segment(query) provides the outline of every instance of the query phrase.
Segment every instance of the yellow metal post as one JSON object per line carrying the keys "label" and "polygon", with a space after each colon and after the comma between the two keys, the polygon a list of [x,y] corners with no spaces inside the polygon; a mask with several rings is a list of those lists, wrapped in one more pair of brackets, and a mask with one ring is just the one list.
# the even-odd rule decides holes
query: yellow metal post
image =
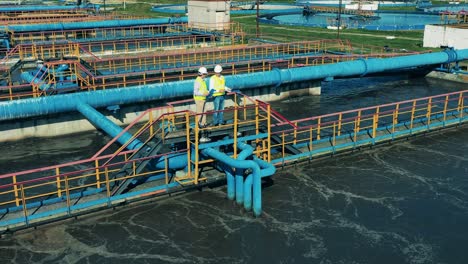
{"label": "yellow metal post", "polygon": [[105,167],[105,173],[106,187],[107,197],[110,197],[111,195],[110,189],[109,174],[108,167]]}
{"label": "yellow metal post", "polygon": [[426,115],[427,121],[427,125],[430,125],[431,121],[431,117],[432,103],[432,97],[428,99],[428,102]]}
{"label": "yellow metal post", "polygon": [[335,146],[336,144],[336,122],[333,122],[333,142],[332,140],[333,144],[331,145]]}
{"label": "yellow metal post", "polygon": [[70,199],[69,186],[68,177],[66,174],[64,179],[65,181],[65,185],[66,199],[67,197],[66,201],[68,210],[69,213],[70,211],[71,204]]}
{"label": "yellow metal post", "polygon": [[338,123],[338,136],[342,135],[341,134],[342,118],[342,113],[339,114]]}
{"label": "yellow metal post", "polygon": [[295,122],[295,125],[293,135],[294,136],[293,143],[294,145],[297,144],[297,122]]}
{"label": "yellow metal post", "polygon": [[57,175],[56,179],[57,191],[58,197],[61,197],[61,186],[60,175],[59,177],[60,173],[60,170],[57,166],[56,169],[56,177]]}
{"label": "yellow metal post", "polygon": [[309,143],[310,147],[310,151],[312,151],[313,147],[312,148],[313,144],[313,129],[314,128],[310,127],[310,131],[309,132],[310,136]]}
{"label": "yellow metal post", "polygon": [[378,121],[379,117],[378,118],[378,113],[375,113],[373,116],[373,125],[372,138],[374,138],[375,140],[376,134],[376,130],[378,125]]}
{"label": "yellow metal post", "polygon": [[194,171],[194,183],[197,184],[198,184],[198,172],[199,172],[198,168],[199,164],[198,165],[199,153],[198,147],[199,141],[199,133],[198,120],[199,116],[196,116],[195,129],[195,147],[194,152],[195,150]]}
{"label": "yellow metal post", "polygon": [[100,175],[99,164],[99,160],[96,159],[95,162],[95,166],[96,170],[95,168],[96,178],[96,184],[97,188],[100,188]]}
{"label": "yellow metal post", "polygon": [[165,165],[165,170],[164,168],[165,174],[165,178],[166,190],[168,187],[168,181],[169,183],[168,174],[168,162],[166,154],[164,157]]}
{"label": "yellow metal post", "polygon": [[416,106],[416,100],[414,100],[413,103],[411,111],[410,127],[411,130],[413,127],[413,123],[415,114]]}
{"label": "yellow metal post", "polygon": [[13,183],[13,187],[15,198],[15,202],[16,206],[19,206],[20,202],[19,197],[17,184],[16,175],[13,175],[12,179]]}
{"label": "yellow metal post", "polygon": [[444,104],[443,117],[443,121],[446,121],[446,115],[448,103],[449,98],[448,94],[445,98]]}
{"label": "yellow metal post", "polygon": [[[255,132],[257,136],[259,133],[259,105],[257,100],[255,100]],[[260,148],[261,148],[259,144],[260,139],[257,138],[255,141],[256,145],[257,155],[258,157],[260,154]]]}
{"label": "yellow metal post", "polygon": [[28,213],[27,209],[25,193],[24,189],[24,185],[22,183],[20,186],[21,196],[23,212],[23,214],[26,220],[26,224],[28,224]]}
{"label": "yellow metal post", "polygon": [[458,105],[457,110],[460,114],[460,118],[463,117],[464,105],[464,96],[463,98],[464,93],[462,93],[464,92],[460,93],[458,101]]}
{"label": "yellow metal post", "polygon": [[320,140],[320,136],[321,124],[321,118],[319,118],[317,122],[317,140]]}
{"label": "yellow metal post", "polygon": [[[185,119],[186,135],[186,139],[187,157],[187,165],[188,163],[187,170],[188,175],[186,176],[191,177],[191,151],[190,132],[190,117],[189,112],[186,112],[185,115]],[[198,135],[194,136],[197,138]],[[197,123],[196,121],[195,123]]]}
{"label": "yellow metal post", "polygon": [[360,130],[361,114],[362,114],[361,110],[358,111],[357,123],[356,128],[358,133]]}
{"label": "yellow metal post", "polygon": [[233,131],[234,141],[233,150],[234,152],[234,159],[238,158],[237,157],[237,140],[238,122],[238,107],[236,104],[234,107],[234,128],[233,126],[234,132]]}
{"label": "yellow metal post", "polygon": [[286,133],[282,132],[282,140],[281,142],[282,146],[281,144],[282,150],[282,157],[284,161],[285,155],[285,134]]}
{"label": "yellow metal post", "polygon": [[267,106],[267,131],[268,149],[267,147],[268,155],[268,162],[272,161],[271,160],[271,107],[269,103]]}

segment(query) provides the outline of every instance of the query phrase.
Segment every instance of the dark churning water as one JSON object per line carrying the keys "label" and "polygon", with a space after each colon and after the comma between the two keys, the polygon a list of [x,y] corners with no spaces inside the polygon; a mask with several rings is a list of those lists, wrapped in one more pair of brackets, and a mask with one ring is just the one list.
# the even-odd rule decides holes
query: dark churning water
{"label": "dark churning water", "polygon": [[[468,127],[462,126],[457,129],[443,131],[345,155],[341,155],[281,169],[274,175],[274,184],[263,189],[263,215],[258,218],[225,198],[225,188],[206,189],[148,203],[123,207],[14,234],[0,239],[0,255],[3,263],[253,263],[340,263],[344,264],[363,263],[466,263],[468,254]],[[272,104],[274,108],[289,118],[298,118],[449,92],[464,89],[466,85],[419,79],[402,80],[397,78],[368,78],[364,80],[335,81],[324,85],[321,97],[293,98]],[[4,156],[0,158],[0,173],[65,162],[90,156],[106,142],[101,134],[96,132],[53,139],[31,139],[2,145]]]}

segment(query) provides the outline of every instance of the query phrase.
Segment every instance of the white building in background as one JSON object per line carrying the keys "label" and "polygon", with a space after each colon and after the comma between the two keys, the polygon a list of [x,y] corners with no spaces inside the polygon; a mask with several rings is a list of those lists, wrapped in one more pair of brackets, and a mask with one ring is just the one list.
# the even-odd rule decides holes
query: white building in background
{"label": "white building in background", "polygon": [[188,16],[188,22],[189,26],[201,28],[205,28],[211,30],[220,30],[229,29],[230,17],[230,5],[231,1],[217,0],[188,0],[187,6]]}
{"label": "white building in background", "polygon": [[345,9],[357,10],[361,10],[374,11],[378,10],[379,6],[379,2],[375,1],[353,1],[348,4],[345,4]]}
{"label": "white building in background", "polygon": [[459,24],[457,25],[425,25],[423,45],[425,47],[436,47],[445,46],[452,47],[456,49],[468,49],[468,25]]}

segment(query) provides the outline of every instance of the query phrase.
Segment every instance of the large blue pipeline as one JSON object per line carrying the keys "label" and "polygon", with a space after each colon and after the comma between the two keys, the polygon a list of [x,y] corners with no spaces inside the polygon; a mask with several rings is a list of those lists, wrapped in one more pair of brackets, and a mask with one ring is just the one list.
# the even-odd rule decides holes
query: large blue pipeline
{"label": "large blue pipeline", "polygon": [[102,28],[130,27],[134,26],[153,25],[169,24],[178,23],[185,23],[188,21],[187,17],[181,17],[179,18],[167,18],[145,19],[110,20],[100,21],[69,22],[56,23],[46,24],[28,24],[4,26],[0,26],[0,31],[7,29],[14,32],[25,32],[48,31],[77,30],[79,29]]}
{"label": "large blue pipeline", "polygon": [[[98,127],[107,133],[110,137],[114,138],[120,134],[124,130],[118,126],[92,107],[84,103],[77,103],[77,110],[81,113],[94,125]],[[133,135],[127,132],[125,132],[116,140],[123,145],[130,141]],[[135,139],[127,145],[127,149],[131,150],[138,149],[143,143],[137,139]]]}
{"label": "large blue pipeline", "polygon": [[[77,110],[87,118],[93,125],[107,133],[110,137],[114,138],[120,134],[124,130],[106,117],[96,110],[87,104],[78,101]],[[183,169],[187,167],[187,153],[182,153],[180,154],[174,154],[167,156],[167,164],[170,169]],[[136,150],[140,148],[143,144],[140,140],[136,139],[136,138],[132,140],[133,135],[125,131],[116,141],[123,145],[127,144],[125,149],[132,150]],[[150,166],[155,169],[164,169],[166,165],[166,160],[162,159],[152,161],[149,165]]]}
{"label": "large blue pipeline", "polygon": [[[468,49],[462,50],[448,50],[439,52],[380,59],[359,60],[316,66],[311,66],[299,68],[284,69],[231,76],[226,76],[226,82],[231,88],[239,90],[267,86],[276,86],[296,82],[315,80],[319,80],[329,77],[339,77],[362,76],[368,74],[428,65],[436,65],[458,61],[468,60]],[[121,105],[149,101],[167,99],[173,99],[190,96],[193,91],[193,80],[152,84],[132,87],[58,95],[46,97],[0,102],[0,121],[17,119],[37,116],[61,113],[69,111],[76,111],[78,102],[83,102],[95,108],[105,107],[111,105]]]}

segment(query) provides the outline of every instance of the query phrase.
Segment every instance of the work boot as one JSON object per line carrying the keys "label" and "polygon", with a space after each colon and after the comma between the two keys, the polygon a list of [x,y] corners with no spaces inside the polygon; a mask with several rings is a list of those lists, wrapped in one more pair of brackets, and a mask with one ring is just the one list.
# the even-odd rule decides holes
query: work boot
{"label": "work boot", "polygon": [[199,141],[200,143],[204,143],[209,142],[212,140],[210,138],[206,137],[205,137],[204,136],[200,138]]}

